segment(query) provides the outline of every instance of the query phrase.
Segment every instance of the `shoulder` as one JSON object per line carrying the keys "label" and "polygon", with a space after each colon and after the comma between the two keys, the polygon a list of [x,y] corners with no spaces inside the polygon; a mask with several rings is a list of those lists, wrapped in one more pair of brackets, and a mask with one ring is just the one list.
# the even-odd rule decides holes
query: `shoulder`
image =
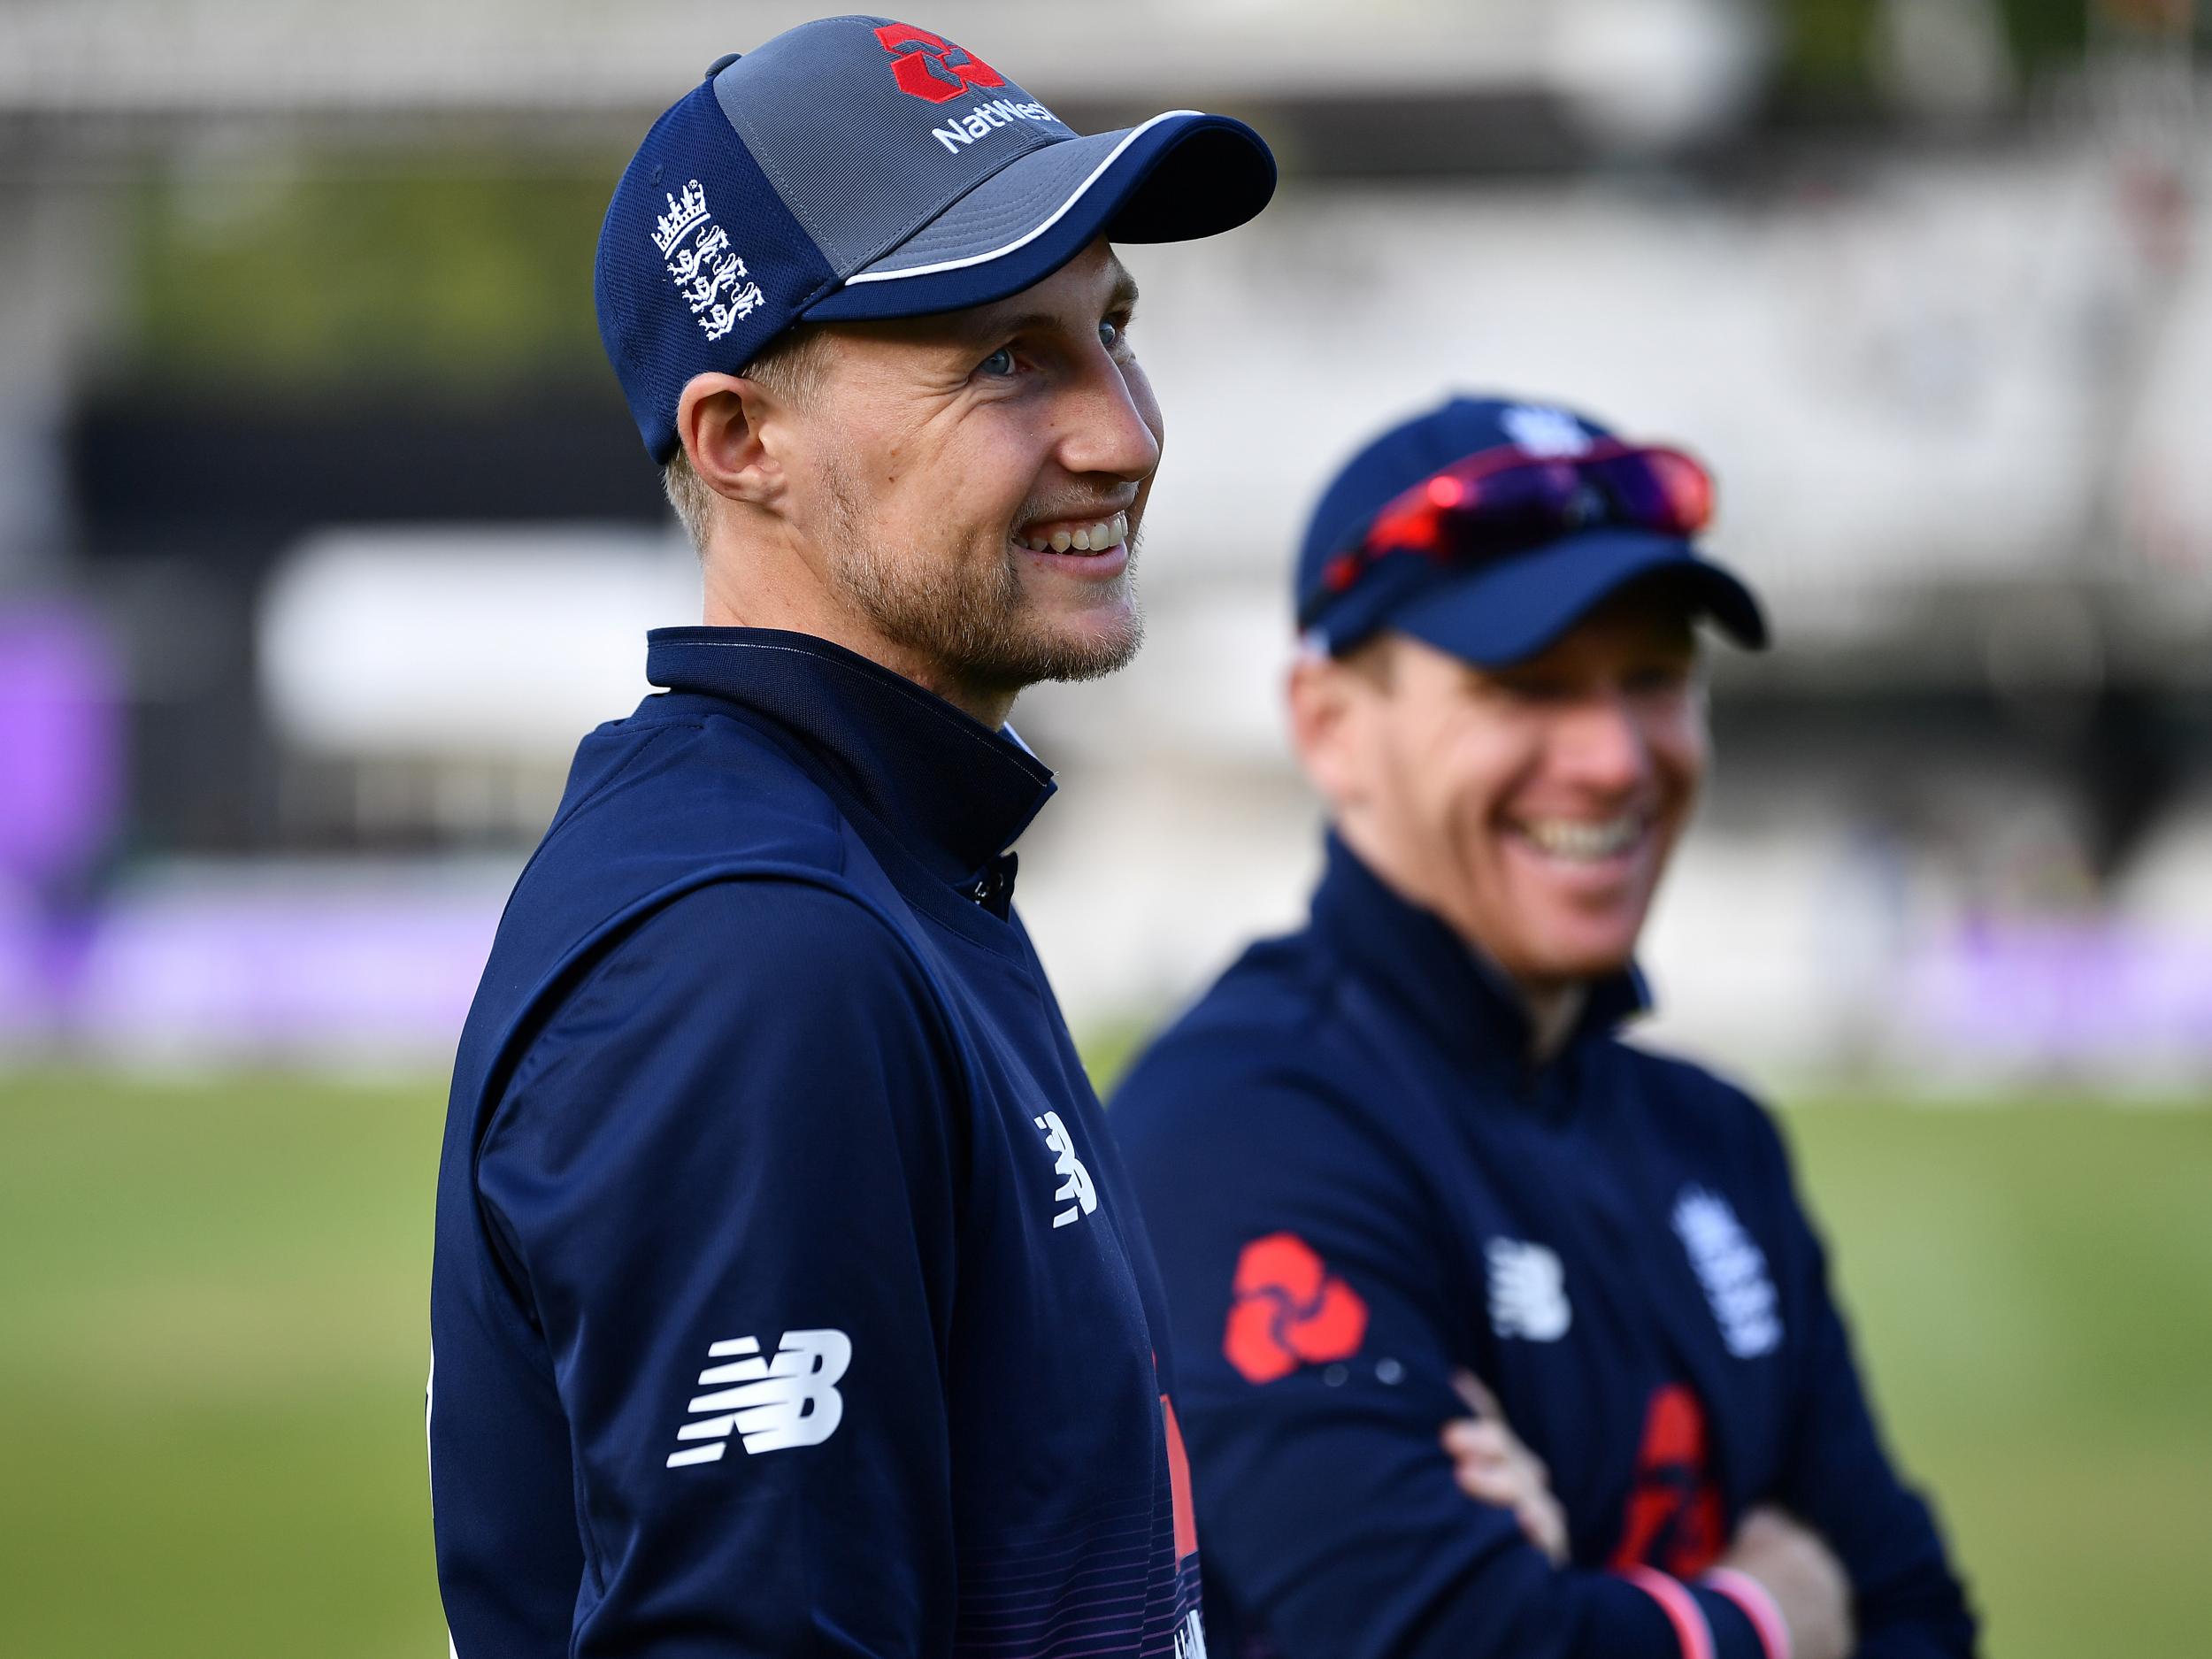
{"label": "shoulder", "polygon": [[565,986],[544,999],[504,1093],[505,1099],[604,1090],[607,1079],[687,1079],[683,1088],[774,1088],[779,1077],[805,1074],[826,1081],[875,1060],[909,1056],[945,1060],[951,1044],[933,987],[903,937],[869,905],[834,886],[792,878],[737,876],[696,885],[603,939]]}
{"label": "shoulder", "polygon": [[901,1010],[918,1014],[934,1004],[929,982],[911,946],[882,910],[832,877],[739,872],[687,888],[641,918],[606,946],[553,1025],[589,1021],[610,1002],[633,1002],[662,1020],[726,1025],[751,1011],[771,1008],[783,1023],[841,1027],[877,1021]]}
{"label": "shoulder", "polygon": [[1312,1042],[1331,998],[1305,935],[1255,943],[1186,1010],[1146,1045],[1113,1095],[1117,1115],[1147,1122],[1186,1095],[1210,1095],[1217,1085],[1327,1068],[1321,1050]]}
{"label": "shoulder", "polygon": [[1626,1072],[1625,1086],[1612,1092],[1632,1105],[1640,1122],[1624,1126],[1666,1167],[1691,1171],[1700,1182],[1729,1193],[1747,1219],[1762,1216],[1781,1225],[1793,1225],[1801,1210],[1786,1137],[1775,1115],[1743,1086],[1696,1063],[1615,1040],[1609,1060]]}
{"label": "shoulder", "polygon": [[1777,1133],[1771,1113],[1743,1084],[1700,1063],[1615,1036],[1606,1045],[1608,1063],[1635,1081],[1637,1094],[1666,1118],[1694,1127],[1701,1135],[1732,1142],[1763,1142],[1773,1140]]}
{"label": "shoulder", "polygon": [[1148,1171],[1185,1172],[1221,1167],[1249,1171],[1262,1165],[1371,1164],[1396,1159],[1395,1141],[1371,1108],[1375,1082],[1339,1016],[1334,985],[1316,949],[1303,934],[1254,945],[1206,994],[1143,1051],[1113,1095],[1110,1115],[1117,1143],[1141,1180]]}
{"label": "shoulder", "polygon": [[580,743],[562,802],[532,864],[533,877],[589,871],[613,848],[626,856],[676,863],[717,857],[836,870],[845,856],[841,817],[831,798],[778,741],[745,719],[702,698],[664,694],[648,697],[633,716],[600,726]]}
{"label": "shoulder", "polygon": [[899,933],[849,894],[800,879],[744,878],[698,886],[660,907],[609,943],[533,1033],[488,1125],[483,1146],[533,1166],[577,1168],[624,1147],[791,1147],[926,1125],[964,1094],[960,1051],[929,980]]}

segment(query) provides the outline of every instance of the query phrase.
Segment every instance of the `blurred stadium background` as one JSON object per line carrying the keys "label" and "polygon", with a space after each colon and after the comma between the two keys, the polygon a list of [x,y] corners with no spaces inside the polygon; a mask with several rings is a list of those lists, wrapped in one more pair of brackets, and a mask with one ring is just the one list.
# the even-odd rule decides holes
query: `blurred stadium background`
{"label": "blurred stadium background", "polygon": [[[1703,451],[1723,480],[1721,548],[1773,600],[1780,650],[1717,664],[1717,786],[1664,898],[1647,958],[1663,1000],[1651,1035],[1754,1079],[1784,1103],[1905,1458],[1937,1488],[2002,1655],[2196,1655],[2212,1640],[2203,1493],[2212,1486],[2212,472],[2200,402],[2212,383],[2203,23],[2187,0],[1398,0],[1354,11],[1293,0],[1045,7],[938,0],[918,20],[967,41],[1086,130],[1187,104],[1243,114],[1277,143],[1286,183],[1267,216],[1225,242],[1128,253],[1147,293],[1137,332],[1171,436],[1144,550],[1152,643],[1118,680],[1027,697],[1015,718],[1065,787],[1023,849],[1024,910],[1101,1071],[1249,936],[1299,913],[1317,822],[1279,731],[1288,551],[1319,478],[1353,442],[1454,387],[1558,398]],[[811,14],[782,4],[0,0],[0,1653],[389,1656],[440,1651],[419,1435],[429,1203],[442,1072],[507,887],[549,813],[576,736],[643,694],[641,629],[695,618],[698,582],[597,349],[588,283],[609,187],[649,119],[713,58]]]}

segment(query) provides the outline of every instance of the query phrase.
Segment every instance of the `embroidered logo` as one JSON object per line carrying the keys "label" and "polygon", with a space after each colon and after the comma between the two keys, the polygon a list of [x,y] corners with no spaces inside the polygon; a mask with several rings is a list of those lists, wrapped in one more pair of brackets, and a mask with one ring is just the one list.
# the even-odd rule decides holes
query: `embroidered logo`
{"label": "embroidered logo", "polygon": [[1201,1611],[1194,1609],[1175,1632],[1172,1649],[1172,1659],[1207,1659],[1207,1650]]}
{"label": "embroidered logo", "polygon": [[1066,1225],[1095,1210],[1098,1202],[1094,1184],[1087,1171],[1074,1151],[1071,1136],[1058,1113],[1049,1110],[1033,1120],[1045,1135],[1048,1149],[1056,1154],[1055,1171],[1063,1180],[1054,1195],[1056,1200],[1068,1204],[1053,1217],[1055,1229]]}
{"label": "embroidered logo", "polygon": [[910,96],[941,104],[963,96],[972,88],[995,88],[1005,85],[1004,77],[982,61],[936,35],[907,25],[893,23],[878,27],[874,34],[887,53],[891,54],[894,78],[900,88]]}
{"label": "embroidered logo", "polygon": [[1500,423],[1513,443],[1533,455],[1543,457],[1572,457],[1588,453],[1593,442],[1578,420],[1566,411],[1550,407],[1523,405],[1506,409],[1500,417]]}
{"label": "embroidered logo", "polygon": [[699,180],[687,180],[680,194],[665,194],[668,211],[657,219],[652,239],[679,295],[710,340],[720,339],[766,300],[760,288],[751,280],[744,260],[732,249],[726,229],[714,221]]}
{"label": "embroidered logo", "polygon": [[824,1442],[835,1432],[842,1417],[842,1399],[835,1386],[846,1372],[852,1356],[852,1341],[841,1330],[787,1330],[772,1359],[763,1359],[756,1338],[745,1337],[712,1343],[708,1357],[730,1363],[710,1366],[699,1374],[699,1385],[716,1390],[691,1399],[687,1409],[693,1417],[677,1430],[678,1440],[693,1443],[669,1455],[665,1464],[672,1468],[721,1460],[732,1432],[739,1434],[749,1455]]}
{"label": "embroidered logo", "polygon": [[1556,1341],[1571,1329],[1572,1314],[1563,1283],[1563,1264],[1555,1251],[1541,1244],[1493,1237],[1486,1245],[1489,1314],[1494,1331],[1501,1338],[1518,1338],[1542,1342]]}
{"label": "embroidered logo", "polygon": [[1232,1365],[1251,1383],[1263,1384],[1290,1374],[1302,1364],[1340,1361],[1356,1354],[1366,1332],[1369,1309],[1344,1280],[1328,1273],[1322,1258],[1294,1233],[1280,1233],[1253,1240],[1243,1248],[1237,1263],[1223,1352]]}
{"label": "embroidered logo", "polygon": [[1681,1190],[1671,1220],[1704,1288],[1728,1351],[1737,1358],[1754,1358],[1769,1353],[1780,1345],[1783,1333],[1776,1294],[1763,1252],[1745,1230],[1724,1197],[1693,1184]]}

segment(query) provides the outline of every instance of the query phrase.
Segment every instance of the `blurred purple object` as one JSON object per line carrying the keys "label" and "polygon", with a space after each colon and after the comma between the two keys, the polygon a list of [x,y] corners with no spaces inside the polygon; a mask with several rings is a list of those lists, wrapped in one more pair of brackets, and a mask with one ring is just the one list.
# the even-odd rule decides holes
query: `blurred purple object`
{"label": "blurred purple object", "polygon": [[119,673],[104,635],[91,618],[58,604],[0,611],[0,879],[40,891],[81,876],[104,850],[115,829],[120,801]]}
{"label": "blurred purple object", "polygon": [[486,881],[440,873],[264,870],[231,880],[189,876],[134,886],[111,898],[89,941],[69,1017],[69,1037],[84,1051],[124,1059],[365,1064],[434,1068],[448,1064],[492,941],[511,870]]}
{"label": "blurred purple object", "polygon": [[2212,1059],[2212,939],[2197,933],[2163,930],[2109,917],[1982,919],[1909,964],[1903,979],[1911,1023],[1932,1052],[2062,1071],[2185,1063],[2200,1071]]}

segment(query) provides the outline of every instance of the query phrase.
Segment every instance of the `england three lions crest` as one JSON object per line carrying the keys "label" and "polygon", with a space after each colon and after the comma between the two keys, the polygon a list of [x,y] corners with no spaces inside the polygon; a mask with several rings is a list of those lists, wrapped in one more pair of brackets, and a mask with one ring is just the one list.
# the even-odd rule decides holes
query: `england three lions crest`
{"label": "england three lions crest", "polygon": [[1728,1351],[1738,1359],[1755,1358],[1771,1352],[1781,1344],[1783,1331],[1777,1293],[1763,1254],[1724,1196],[1693,1184],[1680,1190],[1671,1221],[1704,1289]]}
{"label": "england three lions crest", "polygon": [[701,181],[694,178],[684,184],[680,192],[665,194],[667,211],[657,219],[652,239],[673,285],[709,340],[720,339],[765,302],[764,294],[750,278],[745,261],[732,249],[726,229],[715,222]]}

